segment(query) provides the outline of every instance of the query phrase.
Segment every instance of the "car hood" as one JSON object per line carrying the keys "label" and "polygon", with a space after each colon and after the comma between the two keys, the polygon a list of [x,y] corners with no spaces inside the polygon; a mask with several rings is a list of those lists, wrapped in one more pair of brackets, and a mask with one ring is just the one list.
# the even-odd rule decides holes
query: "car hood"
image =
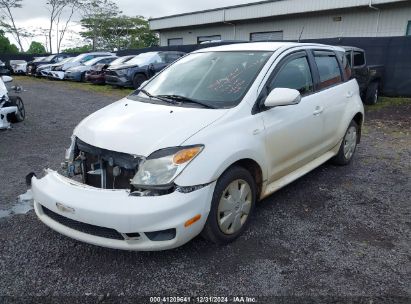
{"label": "car hood", "polygon": [[40,61],[38,62],[29,62],[28,65],[38,66],[48,64],[53,64],[52,61]]}
{"label": "car hood", "polygon": [[131,68],[138,67],[140,66],[136,64],[129,64],[125,63],[125,64],[116,65],[112,66],[109,67],[110,70],[118,70]]}
{"label": "car hood", "polygon": [[72,67],[68,69],[67,70],[67,71],[72,72],[83,72],[91,69],[91,66],[87,66],[79,65],[81,66]]}
{"label": "car hood", "polygon": [[54,64],[43,64],[45,65],[38,66],[38,68],[39,70],[46,69],[50,68],[54,66]]}
{"label": "car hood", "polygon": [[91,145],[108,150],[142,156],[148,156],[155,151],[169,147],[179,146],[190,137],[204,128],[208,126],[220,118],[230,110],[224,109],[210,109],[177,107],[141,102],[125,98],[104,108],[85,118],[75,129],[74,134],[81,140]]}

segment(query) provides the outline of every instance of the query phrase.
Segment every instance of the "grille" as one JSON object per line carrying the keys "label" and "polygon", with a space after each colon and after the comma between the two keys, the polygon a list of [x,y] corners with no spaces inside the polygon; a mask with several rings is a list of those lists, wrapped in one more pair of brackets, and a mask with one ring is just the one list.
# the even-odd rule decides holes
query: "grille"
{"label": "grille", "polygon": [[65,226],[78,231],[88,234],[109,239],[124,240],[121,234],[116,231],[116,230],[104,227],[97,226],[84,223],[64,217],[50,210],[43,206],[42,205],[42,210],[48,217],[57,222]]}

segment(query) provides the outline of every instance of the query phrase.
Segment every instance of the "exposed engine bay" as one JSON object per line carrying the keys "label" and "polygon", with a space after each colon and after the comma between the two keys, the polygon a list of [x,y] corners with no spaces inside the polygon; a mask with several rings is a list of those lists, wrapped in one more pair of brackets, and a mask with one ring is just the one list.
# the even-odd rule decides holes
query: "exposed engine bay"
{"label": "exposed engine bay", "polygon": [[134,176],[142,159],[140,157],[118,152],[107,150],[92,146],[76,138],[74,146],[72,148],[72,161],[66,161],[62,167],[67,170],[67,177],[81,176],[81,182],[94,187],[106,189],[131,189],[130,181]]}

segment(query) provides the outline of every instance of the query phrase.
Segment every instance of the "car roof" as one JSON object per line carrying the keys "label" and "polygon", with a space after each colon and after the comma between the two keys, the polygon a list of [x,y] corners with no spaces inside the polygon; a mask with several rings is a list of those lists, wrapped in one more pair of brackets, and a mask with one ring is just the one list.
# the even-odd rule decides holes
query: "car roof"
{"label": "car roof", "polygon": [[337,51],[344,51],[342,47],[321,44],[309,43],[285,42],[252,42],[250,43],[241,43],[225,45],[206,48],[200,49],[193,53],[197,53],[207,51],[217,51],[215,52],[222,51],[275,51],[281,48],[286,48],[284,49],[299,47],[315,48],[316,47],[329,49]]}
{"label": "car roof", "polygon": [[366,52],[362,49],[357,47],[351,46],[342,46],[340,47],[347,51],[357,51]]}

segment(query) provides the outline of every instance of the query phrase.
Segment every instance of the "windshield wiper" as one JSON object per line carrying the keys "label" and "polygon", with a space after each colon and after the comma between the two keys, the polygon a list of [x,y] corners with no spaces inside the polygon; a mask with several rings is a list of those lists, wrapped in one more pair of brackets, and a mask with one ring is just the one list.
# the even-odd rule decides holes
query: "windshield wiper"
{"label": "windshield wiper", "polygon": [[170,99],[181,102],[186,102],[198,104],[206,108],[215,109],[216,109],[216,107],[207,103],[197,100],[188,98],[188,97],[177,95],[158,95],[154,97],[160,97]]}
{"label": "windshield wiper", "polygon": [[150,99],[154,98],[165,102],[170,103],[174,105],[176,104],[176,102],[172,100],[166,98],[162,98],[162,96],[155,96],[151,94],[147,91],[143,89],[142,89],[138,91],[144,94],[150,98]]}

